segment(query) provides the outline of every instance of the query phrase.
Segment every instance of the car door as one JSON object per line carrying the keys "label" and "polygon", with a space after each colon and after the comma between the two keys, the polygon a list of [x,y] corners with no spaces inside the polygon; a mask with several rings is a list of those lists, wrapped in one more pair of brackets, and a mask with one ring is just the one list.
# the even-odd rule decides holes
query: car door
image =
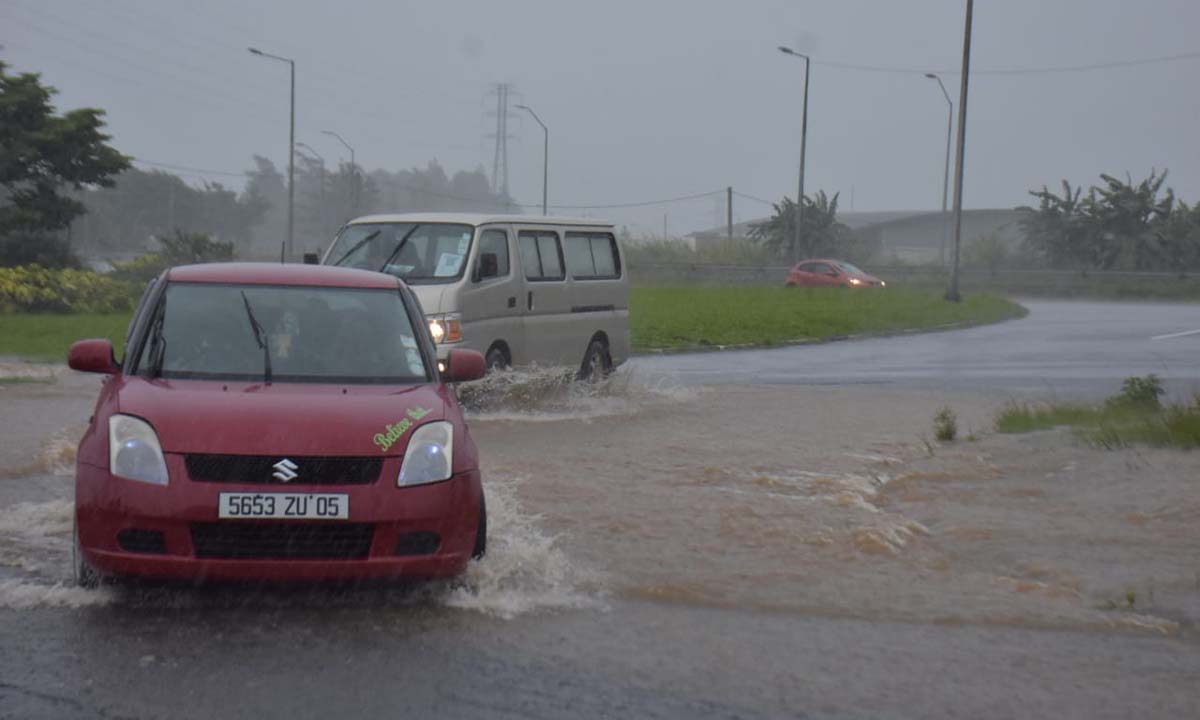
{"label": "car door", "polygon": [[[520,349],[525,345],[522,307],[524,283],[513,250],[512,233],[507,225],[482,226],[477,232],[477,245],[461,296],[463,335],[470,348],[486,353],[493,346],[500,345],[508,349],[511,361],[516,362]],[[495,274],[485,273],[484,255],[495,256],[494,268]]]}
{"label": "car door", "polygon": [[517,230],[525,295],[517,301],[523,309],[526,357],[514,362],[527,363],[532,362],[541,365],[572,365],[581,360],[584,348],[573,348],[570,341],[571,307],[562,252],[560,233],[552,229],[530,228]]}

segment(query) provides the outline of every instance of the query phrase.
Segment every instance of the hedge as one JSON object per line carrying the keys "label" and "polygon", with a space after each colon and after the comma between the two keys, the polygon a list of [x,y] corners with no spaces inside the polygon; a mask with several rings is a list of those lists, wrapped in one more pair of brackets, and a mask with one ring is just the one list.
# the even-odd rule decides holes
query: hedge
{"label": "hedge", "polygon": [[32,312],[65,313],[109,313],[127,311],[132,308],[140,289],[136,284],[114,279],[94,272],[74,269],[49,269],[34,265],[9,268],[0,267],[0,313]]}

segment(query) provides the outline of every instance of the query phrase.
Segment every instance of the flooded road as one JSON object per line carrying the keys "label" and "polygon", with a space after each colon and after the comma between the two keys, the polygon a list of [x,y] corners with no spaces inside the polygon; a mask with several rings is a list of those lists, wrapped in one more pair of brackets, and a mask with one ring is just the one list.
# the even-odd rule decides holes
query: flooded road
{"label": "flooded road", "polygon": [[[311,589],[120,587],[87,592],[69,585],[72,452],[98,382],[60,369],[52,383],[6,385],[0,391],[6,440],[0,456],[0,717],[546,717],[1195,717],[1200,711],[1200,502],[1196,453],[1151,450],[1097,451],[1059,432],[1004,437],[991,432],[993,414],[1015,393],[903,386],[691,385],[650,371],[641,358],[601,387],[574,386],[552,371],[505,374],[461,389],[483,460],[491,528],[489,554],[459,582],[412,588]],[[933,441],[932,416],[944,405],[957,413],[960,439],[950,444]],[[838,344],[840,353],[877,342]]]}

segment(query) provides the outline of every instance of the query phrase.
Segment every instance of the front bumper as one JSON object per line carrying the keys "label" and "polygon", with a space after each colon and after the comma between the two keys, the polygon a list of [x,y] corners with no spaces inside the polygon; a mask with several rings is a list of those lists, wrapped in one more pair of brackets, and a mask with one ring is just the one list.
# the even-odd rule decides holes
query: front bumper
{"label": "front bumper", "polygon": [[[112,477],[106,468],[78,464],[76,482],[76,513],[80,546],[84,559],[103,575],[196,581],[240,581],[263,582],[328,581],[367,579],[426,579],[452,577],[464,572],[474,548],[482,493],[478,470],[457,474],[444,482],[408,488],[395,487],[399,458],[385,460],[380,477],[374,484],[349,486],[311,485],[292,486],[195,482],[187,478],[182,456],[167,455],[171,484],[161,487]],[[245,559],[197,557],[193,526],[220,524],[308,527],[353,523],[371,528],[368,551],[353,558],[291,559]],[[284,492],[344,493],[350,497],[350,519],[345,521],[281,520],[217,520],[219,492]],[[162,538],[160,546],[133,552],[118,538],[127,530]],[[437,535],[436,548],[402,549],[404,537]]]}

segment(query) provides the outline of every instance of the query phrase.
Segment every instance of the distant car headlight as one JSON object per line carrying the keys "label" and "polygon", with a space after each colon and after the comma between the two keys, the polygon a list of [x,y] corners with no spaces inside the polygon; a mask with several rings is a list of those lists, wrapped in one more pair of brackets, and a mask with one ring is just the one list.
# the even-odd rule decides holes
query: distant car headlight
{"label": "distant car headlight", "polygon": [[880,281],[879,283],[880,287],[884,287],[886,286],[886,282],[884,281]]}
{"label": "distant car headlight", "polygon": [[130,415],[116,414],[109,418],[109,443],[110,473],[121,478],[166,486],[168,482],[168,474],[160,443],[152,426],[142,419]]}
{"label": "distant car headlight", "polygon": [[437,344],[460,342],[462,338],[461,320],[458,314],[446,314],[429,317],[429,328],[434,341]]}
{"label": "distant car headlight", "polygon": [[398,487],[405,487],[437,482],[449,479],[451,475],[453,452],[453,425],[445,420],[422,425],[414,431],[409,441],[398,478]]}
{"label": "distant car headlight", "polygon": [[851,285],[856,285],[854,286],[861,285],[863,281],[857,278],[849,278],[849,281]]}

